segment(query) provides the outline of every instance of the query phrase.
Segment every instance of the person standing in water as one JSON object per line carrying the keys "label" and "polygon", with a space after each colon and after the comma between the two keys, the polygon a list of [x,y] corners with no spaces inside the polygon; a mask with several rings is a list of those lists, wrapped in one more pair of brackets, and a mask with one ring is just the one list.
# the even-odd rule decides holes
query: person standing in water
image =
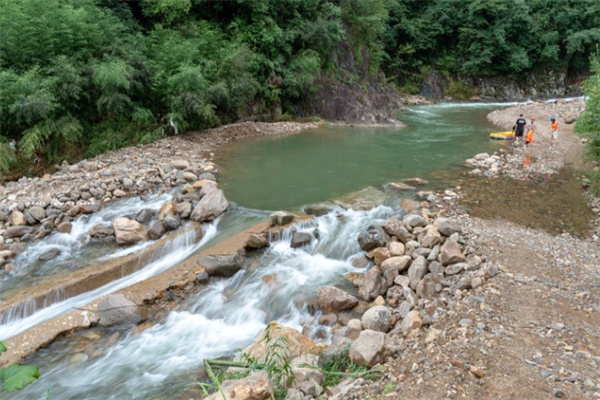
{"label": "person standing in water", "polygon": [[527,148],[532,141],[533,141],[533,137],[535,129],[536,129],[535,124],[535,117],[532,116],[529,123],[527,125],[526,130],[527,128],[527,133],[525,139],[526,146]]}
{"label": "person standing in water", "polygon": [[550,146],[554,146],[557,140],[558,136],[558,123],[555,117],[553,115],[550,119],[551,123],[551,131]]}
{"label": "person standing in water", "polygon": [[517,120],[514,128],[515,130],[515,135],[516,143],[520,143],[521,140],[523,136],[524,130],[526,123],[527,123],[522,114],[520,114],[520,116]]}

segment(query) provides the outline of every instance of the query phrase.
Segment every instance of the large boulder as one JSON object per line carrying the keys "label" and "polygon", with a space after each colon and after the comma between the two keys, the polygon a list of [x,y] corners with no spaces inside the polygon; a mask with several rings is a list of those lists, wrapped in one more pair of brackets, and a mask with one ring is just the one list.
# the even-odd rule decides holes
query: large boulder
{"label": "large boulder", "polygon": [[360,246],[362,250],[366,251],[370,251],[376,248],[385,246],[386,242],[385,239],[379,230],[373,228],[359,235],[358,240]]}
{"label": "large boulder", "polygon": [[169,216],[176,216],[177,214],[177,205],[175,202],[171,201],[167,201],[160,208],[158,217],[159,221],[164,221],[165,218]]}
{"label": "large boulder", "polygon": [[269,244],[267,240],[264,235],[255,233],[251,233],[246,241],[246,247],[256,249],[267,247]]}
{"label": "large boulder", "polygon": [[196,206],[190,216],[192,220],[200,222],[213,220],[219,216],[228,209],[229,203],[225,197],[223,191],[219,189],[213,189],[204,196]]}
{"label": "large boulder", "polygon": [[65,221],[63,222],[62,222],[56,227],[56,231],[60,233],[70,233],[72,229],[72,225],[71,222]]}
{"label": "large boulder", "polygon": [[294,221],[294,220],[296,216],[292,213],[290,213],[286,211],[278,211],[271,213],[269,216],[269,225],[272,226],[280,225],[285,225],[289,224]]}
{"label": "large boulder", "polygon": [[443,266],[466,261],[466,256],[462,253],[460,245],[456,241],[448,239],[442,246],[440,250],[440,260]]}
{"label": "large boulder", "polygon": [[266,400],[274,398],[273,388],[267,372],[263,370],[255,372],[244,378],[236,380],[226,380],[221,383],[222,390],[225,397],[218,391],[205,398],[205,400]]}
{"label": "large boulder", "polygon": [[372,330],[382,332],[387,332],[390,326],[391,314],[390,310],[384,306],[374,306],[367,310],[363,315],[361,319],[362,327],[364,329]]}
{"label": "large boulder", "polygon": [[137,243],[141,241],[147,240],[147,236],[146,231],[144,226],[138,222],[124,217],[114,219],[112,224],[117,243],[117,244],[122,245],[129,245]]}
{"label": "large boulder", "polygon": [[146,225],[148,225],[151,221],[153,217],[153,213],[152,210],[148,209],[142,209],[136,216],[135,220],[140,223]]}
{"label": "large boulder", "polygon": [[385,341],[386,337],[385,333],[371,330],[363,330],[355,342],[351,346],[349,352],[349,357],[351,361],[360,366],[366,365],[371,367],[379,363],[383,362],[384,358]]}
{"label": "large boulder", "polygon": [[19,238],[27,234],[31,234],[36,230],[32,227],[21,225],[17,226],[12,226],[7,228],[6,230],[5,237],[8,239],[15,238]]}
{"label": "large boulder", "polygon": [[323,286],[318,288],[317,293],[317,301],[320,308],[329,314],[331,312],[335,313],[354,307],[359,301],[353,296],[340,289],[333,286]]}
{"label": "large boulder", "polygon": [[98,304],[98,311],[100,318],[98,323],[102,326],[137,324],[142,320],[137,305],[128,299],[122,294],[112,294],[107,297]]}
{"label": "large boulder", "polygon": [[411,289],[416,290],[417,286],[420,281],[425,275],[427,272],[427,260],[422,256],[418,256],[412,263],[408,271],[409,285]]}
{"label": "large boulder", "polygon": [[240,270],[243,265],[243,257],[239,255],[212,255],[200,257],[197,261],[198,265],[205,268],[207,272],[210,276],[215,276],[228,277],[233,276],[236,272]]}
{"label": "large boulder", "polygon": [[[276,322],[271,322],[267,327],[254,341],[239,354],[246,354],[260,362],[264,359],[267,354],[269,345],[277,342],[281,338],[285,339],[287,348],[279,347],[271,348],[275,353],[282,354],[287,351],[290,358],[294,358],[304,354],[316,354],[322,349],[297,330],[280,324]],[[267,333],[270,338],[270,343],[266,342]],[[240,355],[235,359],[240,360]]]}
{"label": "large boulder", "polygon": [[34,223],[42,221],[46,216],[46,214],[45,209],[39,206],[31,206],[26,212],[26,214],[30,216],[34,221]]}
{"label": "large boulder", "polygon": [[330,206],[325,205],[321,204],[311,204],[304,207],[304,213],[308,215],[318,216],[322,216],[327,214],[328,213],[332,210],[332,207]]}
{"label": "large boulder", "polygon": [[157,221],[151,225],[147,232],[148,237],[153,240],[157,240],[163,236],[166,232],[166,228],[162,221]]}
{"label": "large boulder", "polygon": [[310,243],[312,239],[312,237],[309,233],[303,232],[294,232],[292,236],[291,243],[291,247],[293,248],[297,248]]}
{"label": "large boulder", "polygon": [[358,283],[359,290],[359,294],[363,299],[368,300],[376,299],[379,295],[383,295],[387,290],[387,283],[386,279],[382,275],[382,270],[378,267],[373,267],[366,272],[362,278]]}

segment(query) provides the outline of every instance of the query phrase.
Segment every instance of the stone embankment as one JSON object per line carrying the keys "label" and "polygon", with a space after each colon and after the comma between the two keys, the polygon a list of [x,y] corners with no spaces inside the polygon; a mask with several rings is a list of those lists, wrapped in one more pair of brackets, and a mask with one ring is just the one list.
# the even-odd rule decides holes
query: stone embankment
{"label": "stone embankment", "polygon": [[[212,159],[215,150],[224,143],[267,135],[292,134],[316,127],[316,123],[287,123],[242,123],[225,126],[211,130],[170,137],[148,145],[125,148],[103,154],[91,160],[84,160],[74,165],[62,164],[54,173],[34,178],[23,177],[17,181],[0,185],[0,267],[11,272],[10,258],[23,252],[27,243],[37,240],[54,232],[69,232],[71,222],[80,215],[98,212],[104,203],[128,197],[143,196],[179,186],[196,184],[189,192],[199,190],[202,197],[208,190],[201,191],[202,183],[208,180],[214,180],[218,169]],[[173,230],[180,224],[170,218],[164,227],[156,225],[147,230],[133,222],[122,220],[117,221],[115,227],[118,232],[130,232],[118,235],[117,243],[128,244],[148,237],[155,239],[167,230]],[[207,210],[192,213],[188,203],[178,204],[177,214],[184,219],[189,217],[198,221]],[[225,199],[211,197],[211,207],[225,207]],[[145,220],[150,215],[139,215],[137,219]],[[100,229],[95,234],[103,236],[105,230]]]}

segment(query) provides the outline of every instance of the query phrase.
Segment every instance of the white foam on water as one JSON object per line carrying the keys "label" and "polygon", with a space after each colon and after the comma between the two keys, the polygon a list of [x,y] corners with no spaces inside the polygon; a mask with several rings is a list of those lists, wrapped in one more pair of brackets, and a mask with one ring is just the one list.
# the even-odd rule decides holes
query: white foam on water
{"label": "white foam on water", "polygon": [[394,211],[387,207],[381,206],[369,211],[335,210],[326,215],[298,225],[298,229],[320,238],[301,248],[290,247],[291,230],[283,233],[281,240],[273,243],[260,258],[258,267],[254,271],[242,270],[229,279],[214,280],[199,293],[189,300],[176,311],[172,311],[165,320],[137,335],[130,336],[118,343],[102,356],[73,366],[59,365],[48,371],[42,371],[42,379],[26,388],[23,394],[43,393],[44,385],[54,385],[53,393],[60,399],[141,399],[170,397],[175,389],[173,382],[180,376],[192,373],[201,366],[205,358],[217,358],[232,355],[252,342],[271,320],[299,330],[317,323],[320,314],[310,315],[306,304],[315,298],[318,287],[325,285],[347,284],[343,275],[351,271],[359,271],[351,265],[352,258],[361,253],[356,236],[371,225],[383,222]]}
{"label": "white foam on water", "polygon": [[24,318],[14,317],[8,320],[8,317],[0,316],[0,321],[5,321],[0,327],[0,340],[4,340],[22,332],[38,324],[84,305],[98,298],[129,286],[143,280],[147,279],[171,268],[184,260],[200,248],[217,234],[218,219],[212,223],[204,225],[204,237],[197,243],[197,232],[192,229],[169,242],[154,254],[155,260],[142,267],[138,271],[95,289],[39,309]]}

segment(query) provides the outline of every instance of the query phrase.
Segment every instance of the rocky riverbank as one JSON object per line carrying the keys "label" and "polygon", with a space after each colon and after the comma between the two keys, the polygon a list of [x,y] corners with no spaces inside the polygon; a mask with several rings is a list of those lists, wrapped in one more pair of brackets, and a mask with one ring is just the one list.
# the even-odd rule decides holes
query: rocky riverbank
{"label": "rocky riverbank", "polygon": [[[103,204],[114,200],[164,191],[176,186],[202,182],[206,179],[214,181],[219,168],[213,161],[214,152],[221,145],[232,141],[272,135],[293,134],[316,127],[317,123],[240,123],[221,127],[211,130],[170,137],[148,145],[125,148],[103,154],[91,160],[84,160],[74,165],[62,164],[54,173],[38,178],[23,178],[0,186],[0,268],[7,264],[11,257],[24,251],[26,244],[58,231],[66,232],[70,223],[79,215],[93,213],[101,209]],[[191,212],[182,209],[177,212],[190,216]],[[139,237],[144,229],[136,227]],[[197,183],[193,191],[203,186]]]}

